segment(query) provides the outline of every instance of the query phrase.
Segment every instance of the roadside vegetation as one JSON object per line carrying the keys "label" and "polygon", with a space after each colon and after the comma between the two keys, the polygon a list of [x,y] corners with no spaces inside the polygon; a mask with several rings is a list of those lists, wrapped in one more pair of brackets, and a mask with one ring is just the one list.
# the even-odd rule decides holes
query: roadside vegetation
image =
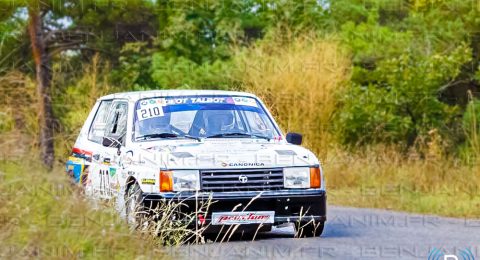
{"label": "roadside vegetation", "polygon": [[[126,1],[125,5],[107,4],[103,1],[84,1],[82,6],[70,0],[62,7],[55,1],[42,1],[38,11],[48,14],[41,17],[48,30],[70,31],[73,42],[59,34],[49,42],[51,83],[48,92],[52,100],[55,158],[55,170],[50,174],[40,168],[42,142],[38,138],[42,130],[35,66],[27,30],[29,5],[21,2],[0,1],[0,93],[0,142],[2,203],[0,213],[4,219],[0,236],[8,237],[7,242],[28,245],[31,238],[46,237],[50,239],[33,239],[32,245],[59,241],[42,219],[46,214],[70,216],[90,212],[102,220],[101,224],[73,232],[70,225],[60,230],[66,237],[63,241],[91,254],[89,245],[122,246],[138,244],[131,235],[123,236],[125,229],[109,222],[115,215],[110,212],[92,210],[74,190],[57,197],[27,195],[31,203],[22,202],[15,186],[44,185],[48,182],[64,185],[68,183],[61,170],[79,130],[96,99],[103,94],[125,91],[174,88],[243,90],[256,93],[265,101],[284,130],[303,133],[306,146],[313,150],[323,162],[331,205],[383,208],[458,217],[480,218],[480,105],[479,96],[480,76],[479,7],[474,0],[426,0],[250,1],[210,0],[193,4],[188,1],[139,1]],[[39,225],[14,227],[5,224],[18,215]],[[134,255],[150,249],[142,242],[138,250],[132,246],[124,253]],[[79,33],[100,37],[78,37]],[[79,233],[81,243],[73,244]],[[40,214],[27,214],[26,210],[36,211]]]}
{"label": "roadside vegetation", "polygon": [[26,157],[23,162],[19,161],[0,161],[0,239],[2,243],[0,247],[0,258],[7,259],[100,259],[104,258],[115,259],[132,259],[138,257],[150,258],[163,254],[151,237],[131,232],[123,219],[118,216],[114,209],[101,205],[94,209],[90,202],[86,201],[77,187],[73,186],[66,176],[60,174],[61,169],[55,169],[52,174],[42,169],[39,163],[31,162],[25,163]]}

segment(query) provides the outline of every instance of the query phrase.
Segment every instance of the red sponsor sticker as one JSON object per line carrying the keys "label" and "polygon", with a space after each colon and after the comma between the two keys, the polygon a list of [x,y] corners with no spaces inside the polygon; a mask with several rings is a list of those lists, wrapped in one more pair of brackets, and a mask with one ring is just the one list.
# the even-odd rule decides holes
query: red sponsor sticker
{"label": "red sponsor sticker", "polygon": [[223,225],[244,224],[251,224],[270,223],[274,223],[274,211],[258,211],[256,212],[216,212],[212,213],[212,225]]}

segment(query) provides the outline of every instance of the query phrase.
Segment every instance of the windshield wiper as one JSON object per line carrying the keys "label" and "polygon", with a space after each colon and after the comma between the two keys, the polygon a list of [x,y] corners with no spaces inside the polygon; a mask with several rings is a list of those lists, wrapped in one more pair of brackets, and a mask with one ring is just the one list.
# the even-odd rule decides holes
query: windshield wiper
{"label": "windshield wiper", "polygon": [[219,138],[226,137],[241,136],[253,138],[253,137],[262,139],[266,139],[266,140],[270,141],[271,138],[267,137],[268,136],[257,135],[245,133],[236,132],[234,133],[227,133],[217,134],[206,137],[207,138]]}
{"label": "windshield wiper", "polygon": [[160,138],[174,138],[178,137],[178,135],[173,133],[169,133],[165,132],[166,133],[156,133],[143,135],[136,138],[137,140],[140,139],[147,140],[145,139]]}
{"label": "windshield wiper", "polygon": [[199,141],[200,142],[203,140],[199,137],[197,137],[189,135],[184,135],[180,136],[182,137],[190,139],[193,139]]}
{"label": "windshield wiper", "polygon": [[149,134],[137,137],[136,140],[141,139],[145,140],[155,138],[177,138],[182,137],[196,140],[200,142],[201,140],[201,138],[192,136],[190,135],[179,135],[174,133],[170,133],[164,132],[166,133],[159,133]]}

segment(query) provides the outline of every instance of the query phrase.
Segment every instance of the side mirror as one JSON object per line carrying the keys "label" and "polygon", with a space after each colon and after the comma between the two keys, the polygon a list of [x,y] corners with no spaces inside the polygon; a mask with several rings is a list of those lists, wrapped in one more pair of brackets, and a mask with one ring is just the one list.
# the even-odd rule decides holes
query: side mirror
{"label": "side mirror", "polygon": [[102,141],[102,145],[106,147],[120,148],[121,144],[117,139],[109,137],[104,136]]}
{"label": "side mirror", "polygon": [[290,132],[291,133],[287,133],[286,137],[286,141],[289,143],[297,145],[301,145],[302,143],[302,139],[303,139],[302,135],[298,133]]}

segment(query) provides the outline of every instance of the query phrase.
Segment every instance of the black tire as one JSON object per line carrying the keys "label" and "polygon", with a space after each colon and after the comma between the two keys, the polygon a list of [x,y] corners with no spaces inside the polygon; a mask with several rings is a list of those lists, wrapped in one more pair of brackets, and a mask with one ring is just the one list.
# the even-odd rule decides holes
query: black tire
{"label": "black tire", "polygon": [[142,192],[139,185],[136,182],[129,186],[126,192],[125,199],[125,208],[126,218],[128,225],[135,229],[137,229],[141,226],[145,219],[145,213],[146,209],[143,205],[142,196]]}
{"label": "black tire", "polygon": [[305,237],[320,237],[323,232],[324,228],[324,222],[319,222],[313,223],[315,222],[311,221],[306,223],[305,222],[297,223],[295,225],[296,237],[304,238]]}

